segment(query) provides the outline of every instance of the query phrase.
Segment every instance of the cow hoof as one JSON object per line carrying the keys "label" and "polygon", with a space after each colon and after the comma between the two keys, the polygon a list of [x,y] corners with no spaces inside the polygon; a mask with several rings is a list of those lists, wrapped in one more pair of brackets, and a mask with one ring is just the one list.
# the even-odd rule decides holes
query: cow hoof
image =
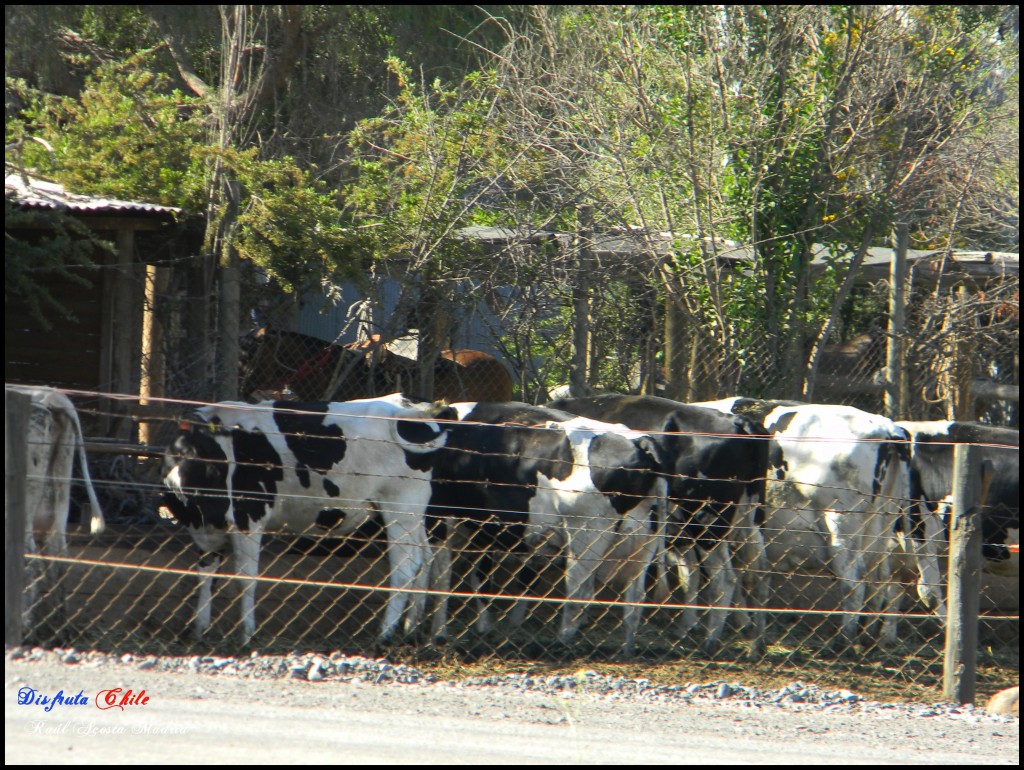
{"label": "cow hoof", "polygon": [[558,634],[557,639],[557,644],[562,647],[567,649],[571,647],[578,634],[576,630],[570,631],[563,631]]}
{"label": "cow hoof", "polygon": [[636,659],[636,652],[635,647],[631,646],[629,647],[624,647],[617,655],[618,660],[624,662],[629,662]]}
{"label": "cow hoof", "polygon": [[844,656],[851,655],[856,653],[857,641],[856,635],[852,636],[841,633],[825,644],[825,649],[837,656]]}
{"label": "cow hoof", "polygon": [[899,645],[897,638],[881,638],[878,643],[879,648],[884,651],[890,652],[895,650]]}
{"label": "cow hoof", "polygon": [[723,646],[721,642],[717,639],[710,639],[705,641],[702,648],[705,655],[710,658],[716,658],[721,653]]}

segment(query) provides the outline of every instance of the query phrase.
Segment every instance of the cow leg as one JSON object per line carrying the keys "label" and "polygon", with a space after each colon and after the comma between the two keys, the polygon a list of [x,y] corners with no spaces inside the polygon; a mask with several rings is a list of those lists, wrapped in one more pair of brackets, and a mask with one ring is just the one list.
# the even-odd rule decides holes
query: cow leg
{"label": "cow leg", "polygon": [[896,646],[898,638],[899,617],[895,614],[900,611],[902,596],[902,587],[897,583],[890,580],[879,587],[876,596],[880,611],[887,614],[883,619],[879,640],[882,647],[889,648]]}
{"label": "cow leg", "polygon": [[753,611],[752,619],[742,624],[741,628],[748,629],[752,627],[749,657],[753,659],[763,657],[766,643],[766,615],[764,611],[768,605],[770,597],[770,590],[768,564],[763,535],[752,516],[738,534],[740,541],[736,549],[735,561],[741,572],[742,593]]}
{"label": "cow leg", "polygon": [[[898,638],[899,612],[903,591],[902,586],[895,581],[893,573],[892,543],[895,538],[884,528],[869,539],[864,551],[869,554],[865,584],[871,587],[872,595],[868,603],[873,612],[885,613],[882,619],[879,643],[884,648],[894,647]],[[888,523],[888,515],[883,520]]]}
{"label": "cow leg", "polygon": [[[404,628],[405,634],[411,634],[418,626],[424,614],[430,573],[430,548],[423,519],[409,514],[394,514],[385,512],[384,516],[388,538],[388,555],[391,574],[390,581],[392,590],[386,603],[382,627],[377,641],[382,644],[390,644],[408,607]],[[394,506],[399,511],[417,510],[416,506],[407,502]],[[418,508],[425,509],[425,503]]]}
{"label": "cow leg", "polygon": [[240,580],[242,593],[241,598],[241,643],[248,646],[256,632],[255,606],[256,580],[258,575],[259,555],[262,532],[235,532],[231,534],[237,574],[241,576]]}
{"label": "cow leg", "polygon": [[[71,487],[74,465],[75,436],[72,422],[68,414],[62,412],[58,419],[59,435],[55,449],[53,467],[54,477],[51,481],[53,521],[44,541],[43,554],[64,559],[68,555],[66,531],[71,499]],[[65,634],[67,621],[66,588],[64,577],[67,573],[67,564],[61,561],[53,561],[45,564],[49,575],[49,585],[52,597],[54,637],[59,638]]]}
{"label": "cow leg", "polygon": [[728,542],[722,539],[705,553],[703,563],[708,573],[707,589],[709,593],[708,601],[711,606],[720,609],[709,609],[706,622],[707,631],[704,649],[711,657],[719,652],[721,645],[720,639],[726,622],[730,613],[737,586],[737,576],[733,566]]}
{"label": "cow leg", "polygon": [[67,564],[49,559],[67,557],[66,526],[69,509],[74,446],[67,416],[64,412],[33,403],[28,442],[26,497],[25,555],[36,554],[41,558],[29,559],[26,574],[26,597],[23,618],[25,632],[34,632],[40,640],[55,640],[59,642],[66,623],[66,609],[64,576]]}
{"label": "cow leg", "polygon": [[851,511],[825,510],[824,521],[830,535],[830,567],[839,581],[842,591],[842,597],[840,606],[844,613],[841,625],[841,635],[846,647],[851,646],[856,640],[860,617],[865,605],[866,594],[864,558],[858,546],[858,533],[850,530],[858,525],[862,525],[865,514]]}
{"label": "cow leg", "polygon": [[510,628],[520,628],[525,622],[530,605],[527,599],[520,598],[515,600],[512,607],[507,616],[507,620]]}
{"label": "cow leg", "polygon": [[683,590],[683,599],[684,605],[676,631],[680,639],[685,638],[698,625],[698,617],[696,607],[700,582],[700,569],[694,544],[682,550],[671,548],[664,551],[663,558],[670,569],[674,571]]}
{"label": "cow leg", "polygon": [[501,565],[512,570],[513,574],[508,578],[502,573],[503,582],[498,591],[503,594],[515,594],[511,607],[501,614],[502,625],[509,630],[518,629],[523,626],[531,606],[531,600],[526,596],[532,596],[539,573],[543,568],[538,568],[538,564],[557,558],[561,551],[560,546],[550,547],[550,540],[553,533],[549,532],[542,543],[533,547],[527,554],[501,554]]}
{"label": "cow leg", "polygon": [[[491,633],[494,627],[493,615],[491,609],[491,599],[475,598],[473,602],[476,614],[473,621],[473,627],[476,633],[485,636]],[[486,581],[482,579],[482,573],[476,564],[469,575],[471,590],[475,595],[484,592]]]}
{"label": "cow leg", "polygon": [[632,531],[625,531],[622,537],[626,550],[625,562],[619,571],[620,579],[626,580],[626,587],[623,597],[623,624],[625,636],[623,652],[626,657],[633,657],[635,650],[636,636],[642,617],[643,609],[640,605],[644,598],[647,571],[660,548],[663,538],[642,526],[638,526]]}
{"label": "cow leg", "polygon": [[509,628],[517,629],[523,626],[533,602],[524,596],[533,596],[538,584],[538,579],[546,566],[561,556],[563,549],[563,541],[564,531],[556,529],[548,529],[538,538],[532,538],[529,553],[523,557],[513,556],[513,561],[519,560],[516,570],[517,589],[520,595],[513,602],[512,607],[505,616],[505,622]]}
{"label": "cow leg", "polygon": [[569,603],[565,604],[558,640],[563,644],[569,644],[578,633],[586,607],[585,603],[593,599],[595,576],[603,558],[614,541],[615,535],[613,531],[596,532],[587,530],[583,524],[570,525],[570,531],[567,539],[566,572],[566,597]]}
{"label": "cow leg", "polygon": [[871,550],[880,552],[879,558],[869,565],[866,584],[871,587],[872,595],[867,603],[873,612],[886,613],[882,618],[879,644],[884,648],[894,647],[898,638],[899,612],[902,598],[902,587],[894,581],[888,550],[883,547]]}
{"label": "cow leg", "polygon": [[202,640],[212,623],[212,592],[214,578],[222,562],[221,552],[227,541],[226,535],[222,532],[211,532],[192,530],[193,539],[202,552],[197,568],[199,579],[197,610],[193,626],[193,635],[198,640]]}
{"label": "cow leg", "polygon": [[[447,631],[449,594],[451,590],[452,572],[452,555],[450,535],[446,535],[443,542],[433,547],[431,558],[430,573],[430,588],[435,594],[435,604],[431,619],[430,631],[432,640],[436,643],[441,644],[447,641]],[[447,526],[449,533],[453,525],[449,522]]]}
{"label": "cow leg", "polygon": [[[496,614],[503,627],[508,630],[520,628],[525,621],[531,602],[521,595],[527,588],[525,584],[517,582],[523,572],[530,572],[529,561],[531,557],[521,558],[517,555],[500,552],[491,552],[478,557],[477,566],[487,565],[487,569],[479,568],[470,573],[471,590],[476,593],[488,593],[494,595],[487,598],[479,598],[474,601],[476,614],[474,621],[474,628],[477,633],[483,635],[490,634],[498,624],[494,608],[495,596],[505,597],[513,592],[518,592],[512,602],[512,608]],[[511,579],[506,579],[505,571],[509,564],[515,565],[517,575]],[[501,582],[495,580],[496,577],[503,578]],[[483,579],[485,575],[489,576],[488,580]]]}
{"label": "cow leg", "polygon": [[218,554],[204,554],[201,558],[198,566],[199,580],[197,611],[194,623],[194,634],[197,640],[202,640],[212,623],[212,590],[214,578],[220,566],[222,560]]}
{"label": "cow leg", "polygon": [[916,533],[912,530],[906,538],[907,548],[911,554],[918,571],[917,594],[926,607],[931,608],[936,616],[944,623],[947,615],[943,592],[944,581],[941,572],[940,562],[941,542],[943,538],[942,523],[937,515],[927,512],[922,523],[922,532]]}

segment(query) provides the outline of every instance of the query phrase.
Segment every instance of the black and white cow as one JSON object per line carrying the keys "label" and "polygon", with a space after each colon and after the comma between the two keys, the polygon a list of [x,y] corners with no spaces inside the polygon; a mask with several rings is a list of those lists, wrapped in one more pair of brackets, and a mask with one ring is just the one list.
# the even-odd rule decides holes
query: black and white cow
{"label": "black and white cow", "polygon": [[[653,396],[602,395],[582,398],[565,398],[550,402],[549,406],[597,419],[624,424],[634,429],[650,431],[664,461],[661,471],[668,479],[669,512],[667,516],[665,557],[683,569],[687,605],[679,629],[681,635],[688,633],[696,623],[695,604],[699,582],[694,562],[698,562],[708,576],[708,602],[712,607],[731,608],[740,576],[747,582],[748,596],[758,610],[764,606],[768,598],[767,571],[763,537],[757,522],[764,502],[768,459],[768,434],[760,425],[745,417]],[[708,614],[705,648],[710,655],[717,651],[728,611],[714,610]],[[751,656],[760,656],[764,650],[765,613],[754,612]]]}
{"label": "black and white cow", "polygon": [[[893,579],[892,557],[898,533],[918,532],[918,536],[901,538],[918,570],[918,596],[943,619],[945,612],[937,546],[940,522],[932,515],[915,524],[910,522],[911,496],[910,449],[908,432],[886,418],[847,406],[731,398],[702,404],[757,419],[772,435],[765,530],[769,560],[776,569],[790,571],[802,567],[827,567],[843,586],[841,631],[847,644],[854,641],[871,585],[874,605],[883,601],[886,612],[896,612],[902,592]],[[891,614],[883,621],[880,641],[887,646],[896,641],[897,622]]]}
{"label": "black and white cow", "polygon": [[394,395],[346,402],[264,402],[257,404],[226,402],[201,407],[166,452],[164,463],[165,504],[176,519],[187,527],[203,554],[195,630],[200,637],[211,625],[211,583],[229,543],[234,553],[237,573],[244,576],[241,631],[246,644],[255,633],[254,601],[261,536],[264,531],[306,532],[314,528],[325,534],[347,535],[376,514],[381,517],[387,534],[391,588],[378,639],[391,642],[406,611],[404,632],[413,632],[422,618],[428,584],[430,557],[423,515],[429,502],[432,457],[446,440],[444,420],[454,415],[447,406]]}
{"label": "black and white cow", "polygon": [[956,444],[979,444],[981,459],[992,463],[993,476],[981,514],[983,548],[986,570],[998,574],[1004,571],[1011,558],[1007,542],[1014,536],[1009,530],[1016,530],[1019,539],[1019,430],[973,422],[945,421],[898,421],[912,436],[912,466],[918,495],[930,511],[947,518],[951,511],[954,470],[954,448]]}
{"label": "black and white cow", "polygon": [[[55,389],[47,387],[7,386],[11,390],[28,395],[32,399],[27,438],[27,476],[25,493],[26,527],[25,552],[29,555],[67,557],[67,529],[75,457],[77,453],[91,511],[90,532],[95,535],[103,531],[105,525],[103,513],[94,490],[85,453],[82,430],[76,408],[68,396]],[[44,596],[53,592],[51,624],[56,630],[63,626],[65,609],[61,577],[66,565],[41,559],[30,559],[28,563],[23,621],[26,631],[33,630],[42,619],[38,608]]]}
{"label": "black and white cow", "polygon": [[[567,645],[578,633],[586,602],[595,598],[595,581],[610,572],[626,584],[624,609],[625,653],[631,655],[640,618],[646,571],[658,550],[661,534],[661,511],[664,505],[665,481],[659,477],[655,443],[644,433],[554,410],[516,402],[453,403],[460,422],[450,426],[446,446],[438,453],[435,464],[432,497],[428,515],[429,528],[438,542],[438,587],[447,591],[450,578],[448,541],[458,527],[470,529],[479,548],[501,552],[523,547],[528,551],[543,543],[565,550],[565,605],[558,639]],[[446,603],[442,600],[434,620],[434,636],[444,637],[447,618]]]}

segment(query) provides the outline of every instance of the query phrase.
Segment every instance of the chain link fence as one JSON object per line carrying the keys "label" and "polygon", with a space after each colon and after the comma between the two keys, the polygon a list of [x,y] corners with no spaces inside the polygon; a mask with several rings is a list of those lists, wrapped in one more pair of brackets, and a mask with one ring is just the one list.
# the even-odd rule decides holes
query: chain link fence
{"label": "chain link fence", "polygon": [[[347,346],[293,332],[240,335],[239,395],[246,400],[372,397],[400,390],[455,401],[516,399],[537,405],[567,393],[573,379],[589,391],[659,394],[690,402],[733,396],[792,398],[793,370],[802,367],[811,350],[803,344],[796,362],[784,339],[750,319],[749,298],[724,298],[718,315],[684,297],[673,316],[651,275],[592,272],[581,294],[576,275],[563,259],[519,286],[471,287],[444,310],[446,316],[487,335],[449,337],[479,341],[478,358],[441,353],[431,371],[419,363],[418,337],[372,338]],[[707,554],[677,544],[648,568],[635,659],[664,679],[677,669],[713,678],[725,670],[847,684],[855,678],[935,691],[943,675],[944,625],[917,597],[915,562],[890,526],[859,550],[878,570],[865,576],[861,632],[853,642],[841,638],[843,587],[825,570],[783,567],[781,534],[770,519],[760,530],[771,556],[767,565],[743,566],[737,593],[725,602],[707,567]],[[159,511],[163,487],[160,454],[176,437],[178,420],[154,418],[153,397],[145,408],[122,399],[116,415],[87,412],[113,401],[100,394],[75,394],[86,424],[135,413],[145,422],[147,445],[90,453],[90,463],[109,525],[105,534],[92,538],[71,525],[67,562],[32,555],[27,562],[56,566],[66,599],[51,591],[33,617],[32,641],[158,654],[227,654],[250,649],[239,641],[242,598],[230,558],[214,585],[212,625],[201,643],[191,637],[197,606],[197,548],[187,531]],[[556,541],[531,556],[469,538],[454,542],[447,644],[434,643],[426,617],[417,636],[398,641],[388,655],[422,659],[491,660],[497,665],[595,665],[620,659],[625,639],[621,587],[611,574],[603,574],[580,636],[567,645],[557,635],[566,600],[564,544]],[[969,419],[1016,428],[1019,423],[1019,285],[1015,276],[971,290],[917,287],[908,296],[902,364],[905,419]],[[379,619],[390,594],[387,535],[373,520],[342,540],[314,531],[263,536],[256,602],[258,626],[254,644],[267,651],[342,649],[361,654],[379,654]],[[811,379],[815,403],[847,404],[877,414],[884,412],[888,286],[884,282],[859,286],[835,326]],[[152,310],[165,332],[157,354],[164,374],[165,414],[183,413],[214,398],[220,353],[213,304],[191,289],[185,274],[172,276]],[[1017,554],[982,579],[979,685],[995,689],[1015,682],[1020,668]],[[706,627],[724,618],[726,631],[717,649],[707,646]],[[667,360],[665,340],[671,333],[684,342],[674,361]],[[894,644],[882,644],[885,622],[899,622]],[[639,566],[621,553],[616,561],[626,572]],[[739,528],[731,534],[734,550],[745,538]],[[763,608],[751,596],[768,586]],[[754,618],[760,610],[766,619],[763,637]],[[427,604],[432,612],[440,596],[432,589]],[[572,332],[585,322],[586,338]],[[141,369],[157,368],[144,356]]]}
{"label": "chain link fence", "polygon": [[[784,398],[854,406],[876,414],[885,413],[887,332],[884,315],[871,314],[883,304],[887,286],[883,283],[859,290],[850,318],[835,329],[802,388],[809,398],[792,388],[793,370],[804,364],[791,359],[782,339],[757,326],[724,337],[710,325],[690,317],[685,335],[685,377],[671,380],[661,350],[663,318],[647,304],[642,292],[612,291],[593,303],[584,388],[587,392],[651,393],[691,402],[737,395],[762,398]],[[440,350],[427,385],[418,362],[416,336],[341,345],[295,332],[262,332],[243,337],[239,397],[252,401],[262,397],[308,400],[362,398],[403,391],[451,401],[518,400],[538,404],[568,393],[575,365],[570,319],[533,297],[533,307],[522,304],[523,292],[514,292],[501,299],[500,318],[490,317],[484,346],[494,353],[471,349]],[[899,336],[902,348],[901,419],[972,419],[1008,427],[1019,427],[1019,283],[1008,279],[981,292],[915,290],[907,305],[907,329]],[[216,343],[203,347],[182,330],[172,339],[167,395],[211,401]]]}
{"label": "chain link fence", "polygon": [[[251,646],[240,643],[240,580],[229,579],[238,567],[227,558],[214,588],[212,625],[201,642],[193,639],[192,627],[197,608],[197,548],[186,530],[161,513],[162,469],[160,458],[144,455],[131,461],[108,455],[90,464],[109,526],[103,536],[89,537],[72,522],[67,561],[29,557],[29,563],[44,561],[59,572],[64,601],[53,591],[34,616],[31,642],[169,655],[233,655],[256,647],[267,652],[338,649],[371,656],[383,652],[377,640],[382,610],[390,594],[387,535],[375,520],[344,539],[325,536],[321,530],[263,536],[256,598],[257,632]],[[889,567],[866,575],[862,630],[854,641],[841,636],[843,589],[826,570],[785,567],[776,552],[765,569],[743,568],[740,588],[724,609],[715,609],[707,571],[698,567],[704,555],[679,548],[649,568],[635,660],[663,674],[677,666],[713,678],[725,670],[824,682],[883,681],[908,692],[937,691],[943,675],[944,624],[917,600],[915,564],[887,522],[884,536],[861,545],[868,563],[889,561]],[[558,538],[532,554],[501,546],[482,548],[478,539],[454,542],[448,642],[440,645],[431,638],[429,614],[415,635],[397,640],[386,654],[401,659],[488,659],[505,664],[593,665],[621,660],[624,637],[621,589],[615,571],[637,569],[628,547],[614,559],[602,559],[598,593],[585,607],[586,621],[580,636],[567,644],[559,639],[559,619],[566,602],[564,549]],[[1019,669],[1017,556],[1001,566],[1010,576],[985,575],[982,582],[979,687],[991,690],[1015,683]],[[764,649],[755,649],[751,613],[760,611],[749,595],[768,584]],[[714,612],[728,616],[720,649],[707,649],[704,629]],[[899,624],[894,644],[882,644],[881,626],[888,620]],[[764,528],[769,553],[780,550],[779,532]],[[679,624],[692,622],[690,612],[701,622],[683,635]],[[170,420],[158,433],[174,435],[177,423]],[[730,537],[734,549],[744,536],[737,529]],[[433,611],[440,596],[431,593],[427,612]],[[187,411],[192,404],[173,404]]]}

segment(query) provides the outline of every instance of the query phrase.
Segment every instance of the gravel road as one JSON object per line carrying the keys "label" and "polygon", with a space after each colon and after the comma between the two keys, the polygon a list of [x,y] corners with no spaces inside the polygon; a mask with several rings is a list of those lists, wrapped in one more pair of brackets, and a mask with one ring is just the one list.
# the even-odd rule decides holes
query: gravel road
{"label": "gravel road", "polygon": [[972,764],[1019,765],[1019,718],[986,714],[985,709],[947,704],[885,704],[866,700],[851,691],[831,691],[797,682],[777,690],[764,690],[724,681],[667,687],[647,680],[604,677],[583,669],[572,676],[533,677],[514,675],[445,682],[404,665],[343,655],[160,658],[68,650],[16,648],[5,655],[5,763],[10,764],[234,763],[433,764]]}

